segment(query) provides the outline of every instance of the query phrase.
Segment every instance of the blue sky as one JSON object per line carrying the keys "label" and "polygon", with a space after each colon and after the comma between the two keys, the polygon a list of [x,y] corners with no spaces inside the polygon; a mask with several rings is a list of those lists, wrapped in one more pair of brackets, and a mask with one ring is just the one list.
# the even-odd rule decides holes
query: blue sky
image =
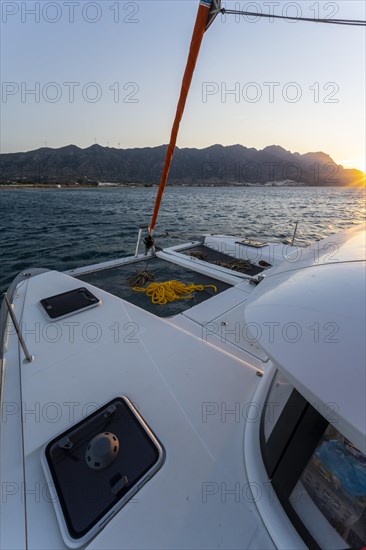
{"label": "blue sky", "polygon": [[[98,0],[21,2],[2,0],[1,65],[2,92],[1,101],[1,152],[28,151],[42,146],[59,147],[73,143],[83,148],[96,143],[122,148],[152,146],[168,142],[198,4],[197,0],[135,1]],[[349,27],[285,21],[251,20],[220,15],[205,36],[178,142],[179,147],[203,147],[218,143],[226,145],[238,143],[259,149],[274,143],[297,152],[325,151],[342,164],[365,169],[365,28]],[[366,19],[364,1],[266,1],[253,2],[226,1],[226,7],[291,15],[352,18]]]}

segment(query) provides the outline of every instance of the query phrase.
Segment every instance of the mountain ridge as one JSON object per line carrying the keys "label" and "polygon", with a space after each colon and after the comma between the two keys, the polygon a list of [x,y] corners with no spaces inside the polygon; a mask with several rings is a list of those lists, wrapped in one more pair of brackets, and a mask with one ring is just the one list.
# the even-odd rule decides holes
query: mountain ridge
{"label": "mountain ridge", "polygon": [[[297,152],[292,153],[279,145],[270,145],[261,150],[252,147],[248,148],[240,144],[224,146],[217,143],[203,149],[191,148],[176,148],[168,183],[178,185],[269,185],[284,182],[296,185],[327,186],[342,186],[351,185],[364,180],[364,173],[355,169],[346,169],[336,163],[328,154],[321,151],[301,154]],[[153,147],[118,149],[94,144],[83,149],[73,144],[57,148],[44,147],[26,152],[0,154],[0,183],[70,184],[106,182],[120,184],[155,184],[159,183],[164,163],[167,144]]]}

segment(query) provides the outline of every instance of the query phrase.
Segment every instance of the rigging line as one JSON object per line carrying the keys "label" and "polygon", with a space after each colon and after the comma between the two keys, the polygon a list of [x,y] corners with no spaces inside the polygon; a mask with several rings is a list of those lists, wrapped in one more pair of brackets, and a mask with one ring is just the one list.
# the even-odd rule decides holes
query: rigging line
{"label": "rigging line", "polygon": [[315,23],[321,23],[342,25],[355,26],[366,26],[366,21],[360,20],[333,19],[318,19],[302,17],[295,17],[254,12],[227,9],[223,8],[219,11],[224,15],[244,15],[248,16],[269,18],[278,19],[290,20],[295,21],[303,21]]}

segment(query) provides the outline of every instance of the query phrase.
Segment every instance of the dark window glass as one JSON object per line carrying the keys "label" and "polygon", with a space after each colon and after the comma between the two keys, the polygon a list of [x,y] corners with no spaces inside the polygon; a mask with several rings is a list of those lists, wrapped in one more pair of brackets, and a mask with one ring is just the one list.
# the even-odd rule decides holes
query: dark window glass
{"label": "dark window glass", "polygon": [[332,531],[328,530],[328,541],[331,536],[335,544],[338,538],[336,534],[337,532],[350,547],[359,548],[366,545],[366,457],[336,430],[333,426],[329,425],[301,475],[300,480],[291,497],[294,508],[308,529],[317,539],[321,538],[321,529],[325,529],[319,520],[323,515],[332,527]]}
{"label": "dark window glass", "polygon": [[347,545],[352,548],[363,548],[366,544],[366,457],[340,433],[290,385],[282,375],[277,372],[272,383],[262,417],[261,428],[261,444],[264,462],[273,486],[283,506],[296,529],[310,548],[321,548],[344,549]]}

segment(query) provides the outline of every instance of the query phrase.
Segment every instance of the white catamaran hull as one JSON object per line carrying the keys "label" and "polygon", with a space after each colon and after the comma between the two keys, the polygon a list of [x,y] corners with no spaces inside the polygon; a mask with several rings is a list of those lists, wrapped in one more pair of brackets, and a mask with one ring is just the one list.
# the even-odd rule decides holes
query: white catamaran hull
{"label": "white catamaran hull", "polygon": [[[279,244],[238,244],[238,239],[224,236],[206,236],[204,246],[211,250],[250,261],[256,275],[246,275],[186,254],[201,243],[191,243],[157,252],[153,260],[199,278],[208,277],[226,288],[190,308],[187,300],[182,312],[167,317],[157,315],[101,288],[110,274],[117,269],[120,278],[128,265],[137,271],[145,265],[146,257],[130,258],[64,273],[53,271],[24,275],[9,297],[32,360],[28,363],[6,308],[1,381],[0,479],[2,491],[0,523],[0,548],[61,548],[65,547],[112,548],[306,548],[313,540],[321,547],[344,548],[357,535],[362,542],[362,499],[335,490],[345,517],[351,518],[337,531],[334,518],[307,489],[289,511],[288,495],[281,494],[281,459],[304,464],[288,491],[305,484],[303,470],[330,426],[365,454],[365,364],[364,331],[365,253],[364,228],[355,228],[303,250]],[[56,472],[62,452],[53,466],[45,453],[48,444],[68,432],[76,449],[77,443],[72,430],[113,400],[125,396],[131,402],[162,449],[164,458],[144,481],[135,484],[122,508],[116,505],[118,490],[112,498],[114,504],[82,535],[76,535],[70,525],[82,524],[85,518],[70,519]],[[286,401],[291,393],[303,418],[313,413],[316,430],[322,430],[314,441],[303,438],[310,451],[297,446],[288,459],[284,450],[274,469],[272,464],[282,437],[279,426],[289,406]],[[40,301],[83,286],[102,302],[95,307],[50,322],[40,305]],[[66,456],[66,474],[73,478],[74,462],[91,478],[75,488],[75,498],[81,498],[88,516],[105,489],[104,476],[118,466],[108,466],[103,473],[90,470],[84,461],[85,449],[80,442],[80,458]],[[119,457],[129,456],[132,444],[120,436]],[[295,426],[291,434],[284,434],[286,450],[297,435]],[[88,277],[99,277],[100,286],[87,283]],[[278,440],[275,447],[267,432],[273,432]],[[284,391],[269,399],[268,391]],[[272,417],[268,411],[268,401],[273,404]],[[138,455],[129,458],[137,465]],[[360,471],[366,466],[360,457]]]}

